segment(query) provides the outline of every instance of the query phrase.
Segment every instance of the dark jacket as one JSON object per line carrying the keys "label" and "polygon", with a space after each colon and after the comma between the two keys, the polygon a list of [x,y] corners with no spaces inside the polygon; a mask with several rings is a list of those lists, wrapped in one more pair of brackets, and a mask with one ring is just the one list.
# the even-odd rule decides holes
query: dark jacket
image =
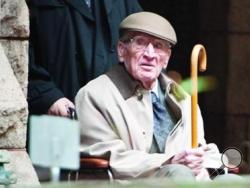
{"label": "dark jacket", "polygon": [[73,102],[77,91],[90,80],[102,74],[108,70],[110,66],[117,63],[116,46],[119,35],[119,24],[125,17],[131,13],[141,11],[141,7],[136,0],[95,0],[95,5],[91,12],[83,0],[29,0],[28,4],[30,11],[30,31],[29,64],[29,73],[28,96],[29,110],[31,114],[42,114],[46,113],[51,105],[60,98],[65,97]]}

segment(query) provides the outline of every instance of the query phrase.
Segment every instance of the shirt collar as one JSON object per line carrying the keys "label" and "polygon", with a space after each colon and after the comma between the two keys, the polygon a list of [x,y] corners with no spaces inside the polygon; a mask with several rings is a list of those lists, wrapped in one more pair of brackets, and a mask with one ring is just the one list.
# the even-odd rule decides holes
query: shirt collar
{"label": "shirt collar", "polygon": [[159,99],[158,84],[159,86],[158,80],[158,78],[155,83],[153,88],[152,88],[151,92],[154,92]]}

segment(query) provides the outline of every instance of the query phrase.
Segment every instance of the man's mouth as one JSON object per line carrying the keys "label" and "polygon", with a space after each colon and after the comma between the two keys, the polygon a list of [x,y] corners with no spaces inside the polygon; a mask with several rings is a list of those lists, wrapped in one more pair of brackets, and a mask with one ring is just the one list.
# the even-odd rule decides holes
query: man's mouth
{"label": "man's mouth", "polygon": [[151,64],[147,63],[142,63],[140,66],[145,70],[150,70],[154,68],[155,67]]}

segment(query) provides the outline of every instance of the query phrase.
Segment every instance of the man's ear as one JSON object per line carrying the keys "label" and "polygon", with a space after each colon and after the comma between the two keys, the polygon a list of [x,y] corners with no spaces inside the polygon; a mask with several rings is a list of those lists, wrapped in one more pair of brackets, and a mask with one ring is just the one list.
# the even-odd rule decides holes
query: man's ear
{"label": "man's ear", "polygon": [[124,62],[125,48],[125,44],[123,42],[119,41],[117,47],[118,56],[119,62]]}
{"label": "man's ear", "polygon": [[166,58],[163,68],[166,69],[170,58],[171,56],[171,52],[173,51],[169,50],[168,52],[168,56]]}

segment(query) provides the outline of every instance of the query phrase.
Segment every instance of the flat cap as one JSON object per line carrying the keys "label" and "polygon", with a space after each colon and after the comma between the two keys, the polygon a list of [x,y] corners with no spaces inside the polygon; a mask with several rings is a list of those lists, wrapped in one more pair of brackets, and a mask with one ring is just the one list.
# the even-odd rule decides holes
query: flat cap
{"label": "flat cap", "polygon": [[123,20],[120,25],[120,30],[124,29],[146,33],[156,37],[160,38],[169,42],[173,45],[177,44],[177,39],[175,31],[171,24],[170,24],[168,20],[157,14],[150,12],[137,12],[139,13],[134,13],[130,15]]}

